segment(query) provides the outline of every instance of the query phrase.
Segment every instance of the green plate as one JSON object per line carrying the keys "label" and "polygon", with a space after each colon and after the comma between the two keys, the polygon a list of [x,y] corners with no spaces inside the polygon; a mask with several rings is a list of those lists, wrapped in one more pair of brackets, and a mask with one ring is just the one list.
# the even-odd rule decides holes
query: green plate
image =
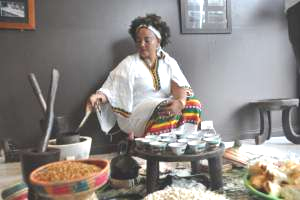
{"label": "green plate", "polygon": [[249,177],[248,173],[246,173],[243,178],[245,187],[251,192],[249,193],[251,193],[266,200],[284,200],[281,198],[270,195],[267,194],[259,191],[254,188],[255,187],[252,187],[249,181]]}

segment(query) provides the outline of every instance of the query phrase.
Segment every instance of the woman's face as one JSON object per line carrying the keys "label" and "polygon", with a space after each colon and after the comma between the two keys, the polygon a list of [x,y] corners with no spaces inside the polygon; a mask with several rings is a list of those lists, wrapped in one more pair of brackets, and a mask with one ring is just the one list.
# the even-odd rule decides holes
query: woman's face
{"label": "woman's face", "polygon": [[146,28],[140,28],[137,33],[136,36],[136,44],[138,52],[141,58],[145,60],[145,59],[149,59],[152,60],[156,58],[156,49],[159,47],[160,43],[159,39],[156,37],[152,31]]}

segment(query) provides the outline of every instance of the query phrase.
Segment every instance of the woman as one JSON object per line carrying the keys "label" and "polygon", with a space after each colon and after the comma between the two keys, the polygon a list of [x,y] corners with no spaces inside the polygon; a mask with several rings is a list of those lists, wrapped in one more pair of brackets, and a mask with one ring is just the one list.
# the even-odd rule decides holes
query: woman
{"label": "woman", "polygon": [[173,129],[184,129],[192,131],[196,130],[201,120],[200,116],[201,112],[201,105],[199,101],[193,97],[192,91],[188,82],[179,67],[176,61],[164,51],[162,49],[168,42],[170,35],[170,30],[166,23],[158,16],[154,14],[150,14],[143,17],[138,17],[132,21],[129,32],[135,42],[137,49],[137,53],[126,57],[109,75],[109,76],[103,85],[96,93],[91,95],[87,103],[87,110],[91,110],[94,107],[101,106],[101,127],[104,132],[108,132],[114,125],[116,120],[121,130],[127,133],[133,133],[135,137],[142,137],[148,134],[158,134],[171,131]]}

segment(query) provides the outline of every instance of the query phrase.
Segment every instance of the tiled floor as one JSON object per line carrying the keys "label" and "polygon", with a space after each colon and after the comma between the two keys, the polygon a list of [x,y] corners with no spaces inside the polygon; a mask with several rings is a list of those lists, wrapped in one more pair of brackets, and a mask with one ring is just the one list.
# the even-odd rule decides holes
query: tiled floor
{"label": "tiled floor", "polygon": [[[258,154],[267,156],[283,158],[292,157],[296,156],[299,161],[300,157],[300,145],[294,144],[289,141],[284,137],[272,137],[272,138],[261,145],[255,145],[255,143],[254,139],[250,140],[243,140],[242,143],[242,149],[244,149],[248,152],[255,153],[253,154]],[[234,145],[232,144],[234,143],[230,142],[229,143],[225,143],[225,147],[228,147]]]}
{"label": "tiled floor", "polygon": [[[300,145],[293,144],[284,137],[274,137],[260,145],[255,145],[254,140],[242,140],[242,148],[249,152],[252,152],[256,154],[260,154],[268,156],[273,156],[285,158],[288,156],[296,156],[300,161]],[[13,184],[22,180],[21,170],[20,167],[20,163],[4,163],[3,158],[0,158],[0,194],[3,189]],[[99,157],[103,158],[110,159],[115,155],[109,154],[104,157],[103,155],[91,156],[94,157]],[[233,142],[225,143],[225,147],[229,147],[233,145]]]}
{"label": "tiled floor", "polygon": [[0,193],[6,187],[15,183],[19,182],[20,179],[21,181],[20,164],[18,163],[10,163],[4,164],[3,161],[4,163],[3,159],[1,159],[0,164]]}

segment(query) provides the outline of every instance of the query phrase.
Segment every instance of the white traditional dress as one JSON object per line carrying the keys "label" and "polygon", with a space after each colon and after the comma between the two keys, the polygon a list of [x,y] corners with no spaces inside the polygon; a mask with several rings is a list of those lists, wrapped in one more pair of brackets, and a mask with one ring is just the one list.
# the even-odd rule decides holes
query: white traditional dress
{"label": "white traditional dress", "polygon": [[113,127],[117,121],[121,130],[127,133],[133,132],[136,137],[142,137],[145,133],[145,127],[148,121],[158,104],[167,99],[171,98],[171,80],[177,83],[179,87],[191,88],[188,82],[175,59],[169,56],[167,53],[163,52],[163,58],[158,59],[158,62],[155,67],[151,70],[145,65],[144,61],[140,58],[138,54],[129,55],[112,71],[110,73],[106,81],[98,91],[102,92],[107,96],[109,103],[101,106],[102,113],[101,118],[101,127],[104,132],[108,132]]}

